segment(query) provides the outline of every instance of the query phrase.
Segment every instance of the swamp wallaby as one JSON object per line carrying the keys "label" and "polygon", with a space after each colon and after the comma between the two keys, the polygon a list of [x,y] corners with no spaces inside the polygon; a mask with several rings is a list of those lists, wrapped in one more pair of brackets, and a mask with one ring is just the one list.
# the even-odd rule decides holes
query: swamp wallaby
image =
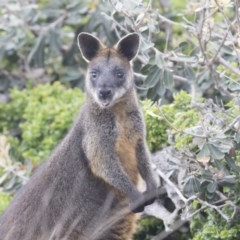
{"label": "swamp wallaby", "polygon": [[139,36],[135,33],[130,34],[121,39],[114,48],[107,48],[95,37],[87,33],[80,33],[78,37],[78,44],[83,57],[89,64],[85,81],[86,95],[86,102],[71,129],[62,142],[58,145],[49,158],[36,172],[25,186],[17,193],[15,198],[3,215],[0,222],[0,240],[83,240],[128,240],[132,238],[136,219],[135,214],[128,210],[125,216],[119,214],[124,207],[133,211],[136,203],[149,196],[138,191],[137,186],[139,179],[139,173],[146,182],[147,190],[156,192],[156,185],[150,165],[150,154],[145,142],[145,128],[142,114],[139,107],[136,93],[132,68],[130,62],[137,54],[139,46]]}

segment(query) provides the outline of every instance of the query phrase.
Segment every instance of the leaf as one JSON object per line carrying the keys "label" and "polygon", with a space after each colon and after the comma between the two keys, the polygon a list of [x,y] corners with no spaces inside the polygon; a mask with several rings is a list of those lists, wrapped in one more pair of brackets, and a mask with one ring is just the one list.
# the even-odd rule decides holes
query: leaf
{"label": "leaf", "polygon": [[37,40],[35,45],[32,49],[28,56],[28,63],[32,63],[33,59],[34,60],[36,64],[39,68],[43,68],[44,66],[44,49],[46,36],[45,33],[41,33]]}
{"label": "leaf", "polygon": [[212,178],[209,180],[204,180],[202,181],[200,187],[201,185],[201,190],[202,192],[206,192],[207,187],[212,180]]}
{"label": "leaf", "polygon": [[210,181],[208,180],[212,181],[213,177],[212,173],[208,170],[204,170],[206,169],[202,170],[201,175],[203,179],[203,181],[207,180]]}
{"label": "leaf", "polygon": [[231,184],[231,185],[236,183],[236,176],[234,175],[229,175],[224,177],[223,177],[220,182],[220,183]]}
{"label": "leaf", "polygon": [[185,41],[183,43],[182,41],[179,45],[179,49],[180,47],[182,52],[183,52],[189,49],[190,44],[188,43],[190,42]]}
{"label": "leaf", "polygon": [[224,162],[222,160],[216,159],[215,158],[214,163],[217,169],[221,171],[222,173],[223,171],[226,175],[226,172],[228,175],[228,171],[226,167]]}
{"label": "leaf", "polygon": [[59,36],[56,31],[52,30],[49,33],[49,42],[50,46],[49,47],[49,52],[53,51],[53,53],[54,51],[56,55],[61,55],[61,50],[60,52],[61,46],[61,44],[59,40]]}
{"label": "leaf", "polygon": [[240,141],[240,132],[237,132],[235,136],[234,135],[234,139],[238,144]]}
{"label": "leaf", "polygon": [[176,58],[177,61],[182,62],[186,64],[188,63],[190,64],[194,64],[192,63],[196,64],[198,61],[198,60],[197,56],[189,56],[191,57],[184,55],[178,55],[173,53],[175,58]]}
{"label": "leaf", "polygon": [[210,182],[207,186],[207,191],[210,193],[215,193],[217,189],[217,184],[214,180],[213,182]]}
{"label": "leaf", "polygon": [[236,165],[235,160],[232,158],[227,154],[226,156],[225,154],[225,158],[228,165],[231,169],[235,171],[240,172],[240,167]]}
{"label": "leaf", "polygon": [[196,126],[189,128],[185,129],[185,131],[186,133],[194,136],[198,136],[200,139],[201,140],[203,138],[205,138],[205,134],[203,128],[200,126]]}
{"label": "leaf", "polygon": [[210,156],[211,155],[213,159],[221,159],[223,158],[225,154],[220,150],[222,149],[220,149],[215,146],[211,144],[207,144],[209,145]]}
{"label": "leaf", "polygon": [[202,147],[202,148],[197,155],[197,160],[200,159],[208,157],[210,157],[210,151],[209,144],[208,143],[204,143]]}
{"label": "leaf", "polygon": [[214,193],[209,193],[207,190],[205,193],[205,198],[209,200],[207,201],[212,201],[214,198],[216,194],[215,195],[215,191]]}
{"label": "leaf", "polygon": [[163,74],[162,70],[160,69],[156,66],[152,66],[149,70],[148,76],[147,77],[144,82],[147,87],[150,88],[154,87],[160,80],[162,78],[162,74]]}
{"label": "leaf", "polygon": [[233,143],[231,139],[229,139],[225,134],[221,134],[221,133],[217,135],[218,136],[212,137],[210,138],[209,141],[210,142],[212,146],[216,147],[217,149],[223,153],[225,153],[229,152],[232,147],[233,147]]}
{"label": "leaf", "polygon": [[9,175],[9,172],[7,172],[3,174],[0,178],[0,185],[2,185],[7,179]]}
{"label": "leaf", "polygon": [[64,78],[65,81],[75,81],[81,78],[81,76],[80,72],[76,69],[72,67],[66,67],[66,76]]}
{"label": "leaf", "polygon": [[140,13],[135,21],[135,25],[137,25],[142,21],[145,16],[145,13],[143,12],[141,13]]}
{"label": "leaf", "polygon": [[150,41],[143,38],[141,38],[141,44],[140,48],[142,52],[143,50],[143,52],[153,47],[154,45],[154,43]]}
{"label": "leaf", "polygon": [[194,176],[191,176],[187,178],[183,188],[184,193],[188,196],[191,197],[189,196],[195,195],[195,194],[200,192],[200,183],[199,179]]}
{"label": "leaf", "polygon": [[163,81],[160,80],[156,86],[157,92],[159,97],[163,96],[166,90],[165,85],[164,87]]}
{"label": "leaf", "polygon": [[233,82],[228,85],[229,90],[234,91],[232,92],[236,91],[240,91],[240,83],[236,82]]}
{"label": "leaf", "polygon": [[14,174],[9,181],[4,185],[4,189],[7,190],[11,190],[14,186],[17,181],[17,178]]}
{"label": "leaf", "polygon": [[173,79],[173,75],[171,71],[165,69],[163,73],[163,76],[165,87],[169,89],[172,89],[174,83]]}
{"label": "leaf", "polygon": [[208,156],[203,156],[201,157],[197,156],[197,161],[201,163],[205,166],[207,166],[210,161],[211,158]]}
{"label": "leaf", "polygon": [[192,80],[196,80],[196,77],[194,72],[192,68],[186,66],[184,69],[184,74],[187,79]]}
{"label": "leaf", "polygon": [[156,51],[155,56],[155,60],[154,65],[155,63],[158,67],[159,68],[161,69],[164,65],[164,60],[163,62],[162,54],[158,51]]}
{"label": "leaf", "polygon": [[0,74],[0,84],[1,82],[0,87],[0,92],[4,92],[9,88],[10,82],[7,76],[6,76],[2,74]]}
{"label": "leaf", "polygon": [[147,97],[154,101],[155,101],[159,98],[158,97],[162,95],[163,86],[162,88],[160,80],[155,87],[149,89],[147,93]]}

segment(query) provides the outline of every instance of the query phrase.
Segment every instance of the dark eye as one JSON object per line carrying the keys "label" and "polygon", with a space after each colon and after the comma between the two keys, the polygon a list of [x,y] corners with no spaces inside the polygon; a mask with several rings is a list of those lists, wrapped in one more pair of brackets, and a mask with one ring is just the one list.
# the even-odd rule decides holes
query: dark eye
{"label": "dark eye", "polygon": [[91,72],[90,73],[92,78],[95,79],[98,77],[98,72],[97,71],[93,71]]}
{"label": "dark eye", "polygon": [[122,71],[118,71],[116,74],[117,78],[123,78],[124,77],[124,73]]}

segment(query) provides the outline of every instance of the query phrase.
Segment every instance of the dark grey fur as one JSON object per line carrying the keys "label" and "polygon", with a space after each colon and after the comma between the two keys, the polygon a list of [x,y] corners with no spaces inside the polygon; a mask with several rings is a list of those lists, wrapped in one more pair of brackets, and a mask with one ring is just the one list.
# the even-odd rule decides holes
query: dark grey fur
{"label": "dark grey fur", "polygon": [[[136,187],[138,170],[147,184],[148,190],[156,189],[156,184],[152,176],[149,160],[149,154],[145,142],[144,122],[139,108],[134,85],[132,69],[129,62],[137,53],[140,38],[135,34],[131,34],[120,40],[115,48],[108,49],[103,46],[98,39],[86,33],[81,33],[78,38],[80,49],[85,59],[90,62],[86,79],[86,86],[87,100],[72,128],[48,159],[33,176],[29,182],[21,189],[2,217],[0,223],[0,240],[46,240],[50,239],[87,240],[128,240],[132,238],[134,217],[127,211],[125,217],[120,214],[122,208],[128,206],[132,207],[135,201],[144,198]],[[134,168],[134,160],[123,158],[125,152],[129,156],[137,159],[137,168]],[[134,149],[134,156],[130,151],[128,154],[128,149]],[[128,142],[125,147],[124,139]],[[118,142],[122,148],[117,147]]]}

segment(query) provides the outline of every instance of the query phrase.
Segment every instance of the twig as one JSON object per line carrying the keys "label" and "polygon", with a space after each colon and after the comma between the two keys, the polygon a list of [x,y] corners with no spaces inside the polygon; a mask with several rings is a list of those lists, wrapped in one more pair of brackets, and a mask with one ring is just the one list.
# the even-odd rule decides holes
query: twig
{"label": "twig", "polygon": [[10,167],[5,165],[1,163],[0,162],[0,166],[4,169],[4,171],[13,173],[14,175],[20,178],[25,181],[28,181],[29,179],[29,178],[22,175],[17,172],[13,167],[14,166]]}
{"label": "twig", "polygon": [[225,60],[221,57],[220,56],[215,60],[217,61],[223,65],[223,66],[227,68],[231,71],[239,76],[240,76],[240,70],[232,66]]}
{"label": "twig", "polygon": [[236,18],[238,25],[237,23],[238,29],[239,33],[240,31],[240,16],[239,12],[240,14],[239,10],[240,6],[239,0],[235,0],[236,10]]}
{"label": "twig", "polygon": [[237,116],[226,128],[225,130],[224,128],[224,132],[226,132],[232,129],[232,127],[233,129],[236,123],[240,123],[240,116]]}
{"label": "twig", "polygon": [[147,13],[151,7],[152,5],[152,1],[150,0],[149,1],[145,11],[144,10],[144,14],[142,18],[139,22],[140,23],[134,24],[136,29],[139,29],[139,27],[143,21]]}
{"label": "twig", "polygon": [[61,16],[51,23],[49,25],[45,26],[32,26],[24,25],[26,26],[32,31],[35,33],[39,34],[40,33],[41,35],[41,32],[45,32],[45,33],[52,29],[56,28],[58,25],[62,24],[65,19],[66,19],[67,15],[67,14],[65,11]]}
{"label": "twig", "polygon": [[158,14],[158,17],[164,22],[166,22],[172,25],[180,26],[186,29],[188,29],[192,31],[195,29],[189,25],[182,24],[177,22],[175,22],[165,17],[160,14]]}
{"label": "twig", "polygon": [[173,188],[180,198],[185,204],[189,202],[189,199],[185,198],[181,192],[178,188],[164,173],[158,168],[159,169],[156,169],[157,174],[170,186]]}
{"label": "twig", "polygon": [[224,206],[229,205],[230,204],[225,204],[218,206],[216,206],[200,199],[201,198],[197,198],[198,201],[202,204],[210,208],[215,210],[217,212],[228,222],[230,222],[232,220],[231,217],[228,216],[219,209],[222,208]]}
{"label": "twig", "polygon": [[215,61],[218,56],[218,55],[220,52],[225,42],[230,30],[230,26],[228,26],[228,28],[220,45],[218,48],[218,49],[215,54],[214,56],[210,61],[211,64],[215,62]]}
{"label": "twig", "polygon": [[157,105],[157,107],[160,113],[168,125],[177,132],[181,132],[182,131],[174,127],[170,121],[168,119],[166,115],[162,112],[161,108]]}
{"label": "twig", "polygon": [[207,64],[207,66],[211,67],[209,65],[209,60],[202,43],[202,38],[204,25],[206,20],[206,8],[202,8],[204,9],[201,17],[202,19],[201,18],[200,28],[199,26],[200,30],[197,34],[197,38],[201,52]]}
{"label": "twig", "polygon": [[131,33],[126,29],[112,17],[107,14],[103,12],[101,12],[101,16],[102,15],[107,19],[113,21],[116,26],[117,24],[117,28],[118,26],[121,30],[122,31],[128,34],[129,33]]}
{"label": "twig", "polygon": [[156,236],[151,239],[153,240],[162,240],[169,236],[171,234],[175,231],[182,227],[182,226],[188,222],[188,220],[179,220],[177,221],[176,221],[172,227],[172,231],[163,231],[159,234]]}
{"label": "twig", "polygon": [[[129,19],[132,23],[132,27],[133,25],[135,30],[135,24],[130,15],[124,11],[122,9],[121,13],[122,12],[124,16],[125,14],[125,17]],[[110,2],[115,10],[118,12],[119,12],[118,8],[117,10],[112,0],[110,0]]]}
{"label": "twig", "polygon": [[173,79],[181,82],[184,83],[190,84],[188,79],[184,77],[173,74]]}

